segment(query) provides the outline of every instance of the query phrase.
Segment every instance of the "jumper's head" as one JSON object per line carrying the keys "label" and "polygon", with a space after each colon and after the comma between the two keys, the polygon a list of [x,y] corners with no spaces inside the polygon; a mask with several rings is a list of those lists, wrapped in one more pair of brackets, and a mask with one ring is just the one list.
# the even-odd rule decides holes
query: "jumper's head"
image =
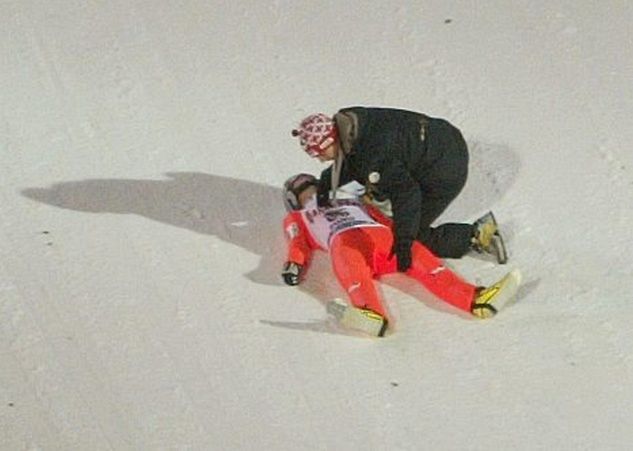
{"label": "jumper's head", "polygon": [[333,119],[322,113],[316,113],[308,116],[302,120],[298,128],[292,130],[292,135],[299,138],[300,144],[304,151],[312,157],[325,161],[334,159],[338,148],[338,133],[336,125]]}
{"label": "jumper's head", "polygon": [[288,178],[283,185],[284,203],[287,211],[295,210],[299,210],[304,206],[307,199],[313,195],[316,191],[318,183],[318,179],[310,174],[301,173]]}

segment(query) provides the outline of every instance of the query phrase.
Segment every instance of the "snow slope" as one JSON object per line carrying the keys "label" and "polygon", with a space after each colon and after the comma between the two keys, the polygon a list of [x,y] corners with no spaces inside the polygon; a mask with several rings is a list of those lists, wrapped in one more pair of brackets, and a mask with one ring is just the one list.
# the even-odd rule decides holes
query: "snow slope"
{"label": "snow slope", "polygon": [[[3,0],[0,17],[0,449],[30,449],[397,450],[572,449],[626,450],[633,441],[633,319],[631,243],[633,239],[633,126],[633,3],[622,1],[472,1],[272,2]],[[348,105],[398,106],[446,118],[462,128],[472,151],[471,177],[463,193],[442,218],[446,220],[472,220],[492,207],[506,234],[513,266],[523,269],[525,284],[516,303],[490,322],[477,322],[446,307],[400,275],[387,277],[381,286],[394,322],[394,333],[380,341],[346,335],[327,320],[323,303],[341,294],[324,257],[318,258],[305,285],[294,290],[281,284],[278,273],[284,258],[280,185],[291,173],[323,169],[299,151],[288,131],[306,114],[316,111],[333,112]],[[475,256],[447,263],[475,283],[490,283],[508,270]]]}

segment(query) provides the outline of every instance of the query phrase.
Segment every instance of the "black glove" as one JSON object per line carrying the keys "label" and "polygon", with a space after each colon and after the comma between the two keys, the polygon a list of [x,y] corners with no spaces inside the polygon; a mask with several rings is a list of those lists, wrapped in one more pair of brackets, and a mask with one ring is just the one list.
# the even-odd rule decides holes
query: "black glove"
{"label": "black glove", "polygon": [[406,272],[411,266],[412,260],[412,254],[411,250],[412,242],[413,241],[400,239],[401,240],[396,239],[392,248],[391,256],[395,255],[397,258],[397,267],[398,271],[402,272]]}
{"label": "black glove", "polygon": [[303,270],[303,266],[293,262],[289,261],[284,264],[282,274],[283,280],[287,285],[294,286],[299,284],[301,275]]}

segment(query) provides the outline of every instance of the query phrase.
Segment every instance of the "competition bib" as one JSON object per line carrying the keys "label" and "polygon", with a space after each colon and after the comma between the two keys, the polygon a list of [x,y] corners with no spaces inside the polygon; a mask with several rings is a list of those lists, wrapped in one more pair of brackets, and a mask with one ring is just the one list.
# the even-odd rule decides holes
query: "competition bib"
{"label": "competition bib", "polygon": [[377,222],[368,215],[360,202],[354,199],[338,200],[336,206],[323,208],[318,208],[316,204],[316,200],[312,199],[307,203],[306,208],[301,211],[304,222],[308,228],[316,242],[325,249],[329,249],[329,245],[333,237],[341,232],[352,228],[369,227],[385,227]]}

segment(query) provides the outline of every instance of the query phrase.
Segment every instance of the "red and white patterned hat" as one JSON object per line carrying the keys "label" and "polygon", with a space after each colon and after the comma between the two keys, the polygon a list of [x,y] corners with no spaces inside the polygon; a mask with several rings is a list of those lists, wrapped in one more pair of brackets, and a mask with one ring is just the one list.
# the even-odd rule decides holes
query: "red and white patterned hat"
{"label": "red and white patterned hat", "polygon": [[333,119],[322,113],[310,115],[302,120],[298,128],[292,131],[292,135],[300,138],[300,144],[305,151],[312,157],[318,157],[325,149],[336,141],[338,136],[336,127]]}

